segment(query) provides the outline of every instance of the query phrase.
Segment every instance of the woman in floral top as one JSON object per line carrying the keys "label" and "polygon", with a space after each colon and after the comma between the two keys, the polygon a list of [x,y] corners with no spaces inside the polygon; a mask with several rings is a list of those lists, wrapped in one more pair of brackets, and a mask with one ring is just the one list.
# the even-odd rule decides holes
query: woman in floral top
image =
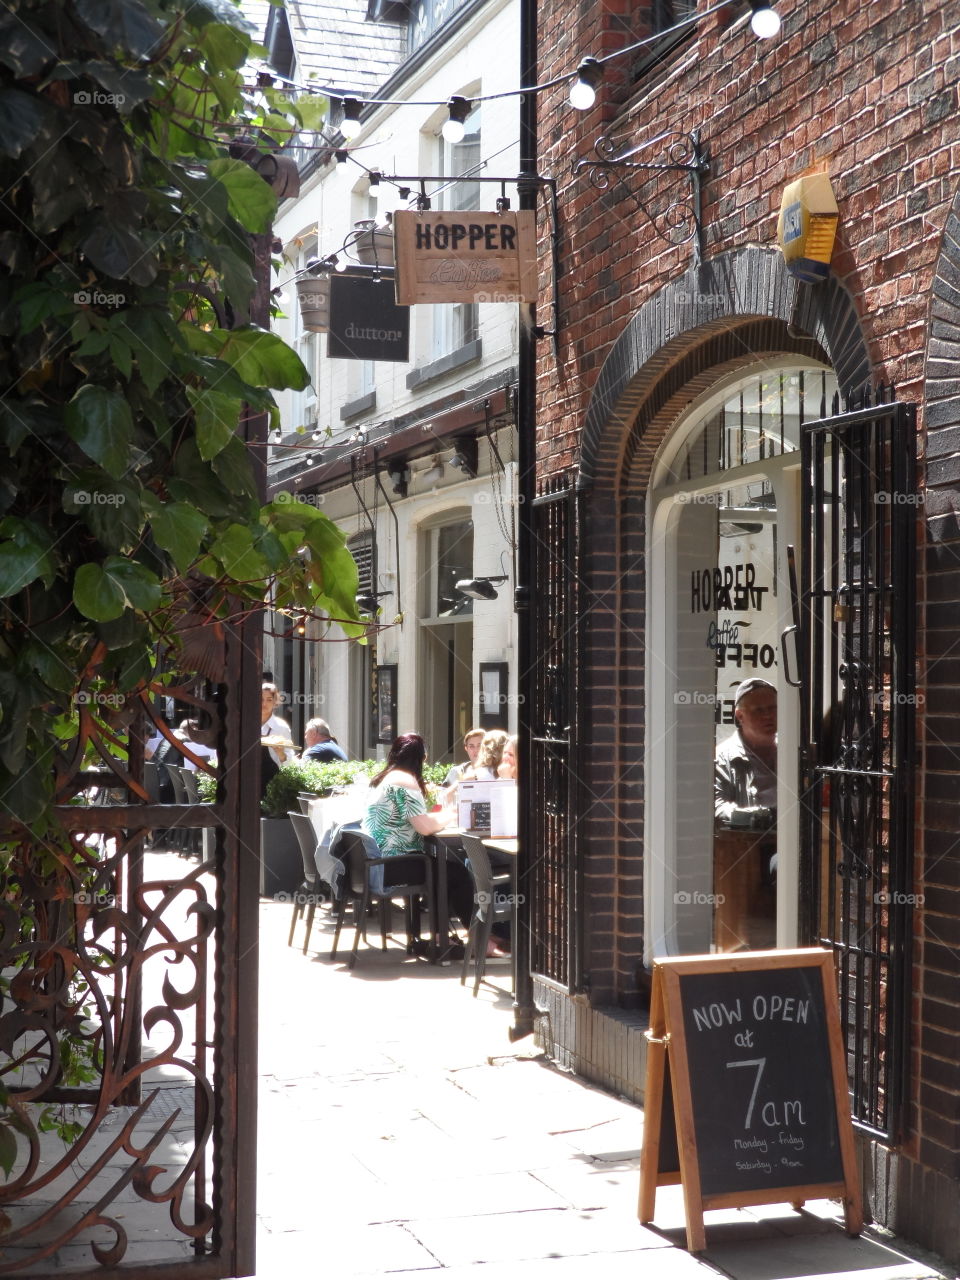
{"label": "woman in floral top", "polygon": [[[423,854],[423,838],[457,822],[454,808],[445,808],[436,813],[427,812],[426,791],[422,771],[426,753],[424,741],[420,735],[411,733],[397,737],[390,748],[385,768],[371,779],[371,794],[361,826],[363,831],[375,839],[384,857],[396,859],[396,864],[384,866],[384,887],[409,882],[409,876],[419,874],[419,865],[408,862],[404,855]],[[465,928],[469,927],[473,903],[472,883],[466,870],[460,863],[451,859],[448,869],[448,913],[460,919]]]}

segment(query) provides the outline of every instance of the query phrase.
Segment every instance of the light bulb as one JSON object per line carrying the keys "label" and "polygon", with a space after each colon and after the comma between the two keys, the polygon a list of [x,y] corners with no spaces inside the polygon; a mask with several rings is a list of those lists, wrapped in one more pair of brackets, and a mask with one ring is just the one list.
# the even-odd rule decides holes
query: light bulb
{"label": "light bulb", "polygon": [[359,135],[363,127],[359,117],[360,115],[361,103],[355,98],[345,98],[343,102],[344,113],[338,129],[345,140],[352,140]]}
{"label": "light bulb", "polygon": [[449,119],[442,125],[441,133],[444,139],[451,144],[461,143],[465,135],[465,123],[472,104],[461,96],[452,96],[448,103]]}
{"label": "light bulb", "polygon": [[374,202],[379,202],[382,192],[382,187],[380,181],[379,176],[375,174],[371,174],[369,181],[368,192],[368,198]]}
{"label": "light bulb", "polygon": [[594,57],[589,56],[582,59],[577,69],[576,77],[571,86],[569,93],[569,102],[573,108],[582,111],[589,110],[594,104],[596,100],[596,90],[602,78],[603,72],[602,63]]}
{"label": "light bulb", "polygon": [[754,10],[751,17],[751,27],[755,35],[760,39],[768,39],[776,36],[781,28],[781,19],[777,11],[768,4],[760,4]]}
{"label": "light bulb", "polygon": [[583,111],[590,109],[596,101],[596,92],[592,86],[579,78],[574,81],[569,93],[569,102],[573,108]]}
{"label": "light bulb", "polygon": [[349,264],[345,257],[343,258],[337,258],[335,269],[338,273],[343,273],[347,271]]}

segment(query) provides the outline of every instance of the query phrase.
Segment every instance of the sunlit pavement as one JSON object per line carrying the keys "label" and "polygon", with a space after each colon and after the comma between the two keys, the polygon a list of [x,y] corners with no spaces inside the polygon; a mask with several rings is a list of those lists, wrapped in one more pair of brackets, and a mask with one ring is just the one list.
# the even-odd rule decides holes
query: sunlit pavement
{"label": "sunlit pavement", "polygon": [[[696,1258],[685,1252],[681,1189],[660,1189],[654,1227],[642,1227],[636,1217],[643,1112],[551,1067],[530,1039],[510,1044],[511,1004],[506,963],[493,963],[476,1000],[459,982],[460,964],[439,968],[406,956],[398,938],[382,953],[375,925],[353,971],[329,958],[333,922],[320,911],[306,956],[302,954],[303,925],[287,948],[291,906],[266,901],[261,907],[260,1068],[258,1266],[259,1280],[437,1274],[447,1280],[480,1280],[489,1264],[513,1280],[572,1280],[596,1274],[605,1280],[720,1275],[746,1280],[838,1276],[853,1280],[914,1280],[955,1275],[875,1231],[851,1241],[841,1229],[837,1204],[811,1201],[801,1214],[784,1205],[707,1214],[707,1253]],[[346,929],[341,944],[346,955],[353,937]]]}

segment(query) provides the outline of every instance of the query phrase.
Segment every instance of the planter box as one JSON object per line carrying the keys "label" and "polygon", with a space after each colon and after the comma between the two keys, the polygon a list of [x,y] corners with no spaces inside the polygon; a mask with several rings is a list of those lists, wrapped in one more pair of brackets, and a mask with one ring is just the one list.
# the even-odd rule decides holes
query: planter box
{"label": "planter box", "polygon": [[280,894],[293,895],[304,880],[303,862],[300,846],[293,825],[287,817],[261,819],[260,876],[260,896],[272,898]]}

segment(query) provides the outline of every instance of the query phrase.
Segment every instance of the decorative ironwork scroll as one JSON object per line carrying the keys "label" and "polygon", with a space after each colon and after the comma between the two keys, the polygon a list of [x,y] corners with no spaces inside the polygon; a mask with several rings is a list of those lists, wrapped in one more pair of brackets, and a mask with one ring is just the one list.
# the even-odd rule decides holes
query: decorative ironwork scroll
{"label": "decorative ironwork scroll", "polygon": [[[240,1096],[238,1062],[253,1055],[235,956],[255,952],[258,847],[246,847],[240,833],[252,824],[240,814],[243,793],[255,793],[260,743],[247,752],[234,692],[257,655],[242,632],[224,625],[225,660],[220,683],[188,677],[125,696],[103,690],[92,667],[75,698],[79,731],[56,761],[60,829],[37,831],[9,826],[0,833],[9,858],[0,873],[0,1148],[8,1174],[0,1173],[0,1276],[135,1271],[148,1261],[158,1275],[237,1275],[236,1219],[242,1205],[253,1218],[252,1184],[243,1188],[237,1152],[240,1116],[255,1117],[255,1096]],[[144,743],[155,735],[178,746],[176,758],[216,777],[216,798],[209,802],[159,803],[144,762]],[[204,724],[218,763],[215,769],[162,719],[158,705],[168,700],[192,723]],[[255,1009],[255,991],[243,993]]]}
{"label": "decorative ironwork scroll", "polygon": [[[697,130],[687,133],[672,130],[640,144],[626,146],[604,134],[594,144],[595,157],[579,160],[574,165],[575,174],[586,170],[591,185],[599,191],[608,191],[616,182],[621,184],[641,215],[646,219],[660,238],[671,244],[692,243],[695,265],[699,265],[703,253],[701,181],[709,173],[709,161]],[[627,180],[634,175],[661,175],[666,174],[685,175],[687,191],[678,195],[658,177],[656,190],[648,196],[645,192],[646,178],[632,186]]]}

